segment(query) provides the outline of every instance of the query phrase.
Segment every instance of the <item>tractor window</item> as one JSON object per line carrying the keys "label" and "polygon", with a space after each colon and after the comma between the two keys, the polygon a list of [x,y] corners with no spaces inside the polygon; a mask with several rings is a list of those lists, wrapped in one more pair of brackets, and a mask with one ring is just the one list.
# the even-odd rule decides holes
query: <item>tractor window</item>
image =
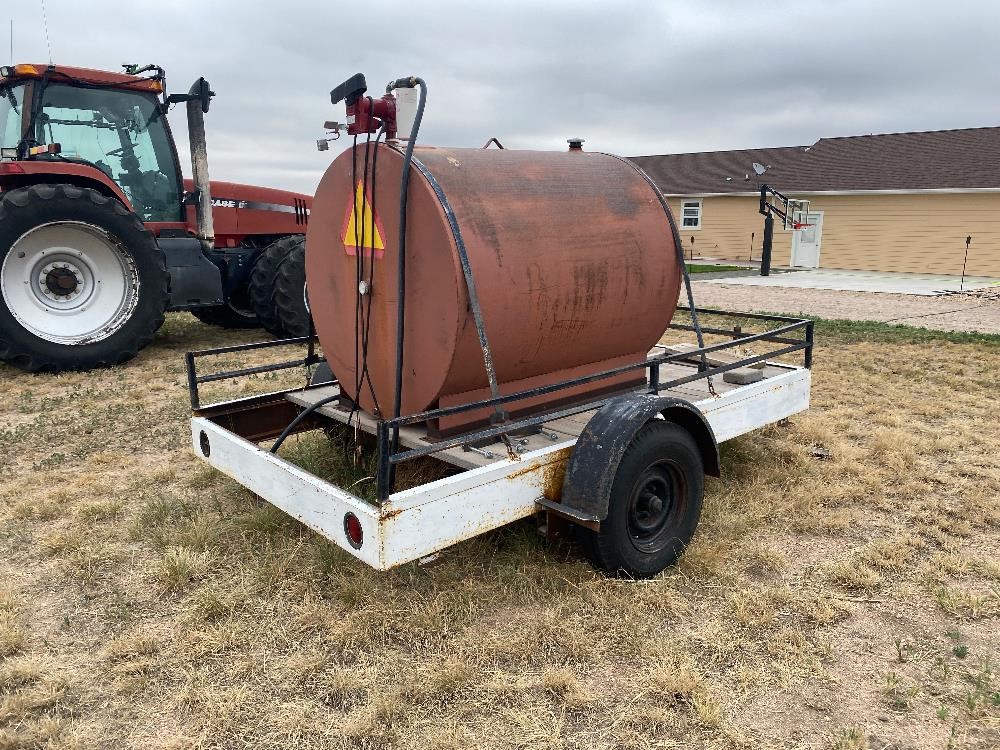
{"label": "tractor window", "polygon": [[154,96],[117,89],[102,89],[50,84],[43,90],[41,108],[36,120],[36,139],[40,144],[60,143],[62,158],[91,164],[104,172],[121,187],[136,211],[146,221],[181,221],[181,186],[168,134]]}
{"label": "tractor window", "polygon": [[21,136],[20,130],[22,121],[24,85],[9,87],[0,87],[0,146],[12,148],[17,146]]}

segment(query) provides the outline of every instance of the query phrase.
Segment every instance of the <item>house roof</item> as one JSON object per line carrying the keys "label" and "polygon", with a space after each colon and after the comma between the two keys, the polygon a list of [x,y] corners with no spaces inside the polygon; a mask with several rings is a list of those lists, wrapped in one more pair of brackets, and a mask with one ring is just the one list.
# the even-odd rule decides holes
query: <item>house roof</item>
{"label": "house roof", "polygon": [[821,139],[811,146],[759,149],[632,157],[632,161],[645,170],[665,194],[688,195],[749,192],[754,190],[755,180],[751,165],[755,160],[769,167],[765,180],[782,192],[806,192],[872,190],[907,190],[1000,188],[1000,127],[826,138]]}

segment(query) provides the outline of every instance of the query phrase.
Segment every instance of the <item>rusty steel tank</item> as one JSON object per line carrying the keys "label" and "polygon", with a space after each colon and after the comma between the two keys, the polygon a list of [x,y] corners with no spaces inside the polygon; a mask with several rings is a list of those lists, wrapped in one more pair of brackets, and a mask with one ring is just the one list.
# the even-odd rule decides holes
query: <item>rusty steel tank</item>
{"label": "rusty steel tank", "polygon": [[[463,245],[471,266],[501,392],[506,394],[644,360],[665,330],[677,305],[681,273],[671,222],[654,187],[631,163],[615,156],[572,149],[566,152],[416,147],[407,195],[404,366],[401,414],[489,398],[488,380],[458,250]],[[345,394],[370,413],[391,418],[394,404],[400,175],[405,156],[394,144],[370,148],[368,182],[364,184],[365,148],[362,144],[339,155],[329,166],[315,194],[306,241],[307,288],[317,333]],[[511,414],[532,412],[634,386],[646,377],[642,367],[624,375],[508,405]],[[477,410],[428,424],[431,435],[445,435],[489,419],[490,410]],[[353,326],[359,308],[368,317],[367,383],[355,394],[364,342]],[[372,280],[359,306],[358,251],[364,264],[363,278]]]}

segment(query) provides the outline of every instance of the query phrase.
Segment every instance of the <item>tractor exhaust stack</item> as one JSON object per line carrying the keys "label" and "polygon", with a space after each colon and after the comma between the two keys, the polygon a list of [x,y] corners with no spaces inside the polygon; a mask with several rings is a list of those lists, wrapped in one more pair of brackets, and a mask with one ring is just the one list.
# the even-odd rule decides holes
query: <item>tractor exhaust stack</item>
{"label": "tractor exhaust stack", "polygon": [[190,148],[192,164],[192,178],[194,182],[197,231],[197,238],[210,250],[214,247],[214,229],[208,160],[208,155],[204,117],[209,109],[211,98],[215,94],[210,89],[208,82],[202,76],[191,86],[186,103],[187,109]]}

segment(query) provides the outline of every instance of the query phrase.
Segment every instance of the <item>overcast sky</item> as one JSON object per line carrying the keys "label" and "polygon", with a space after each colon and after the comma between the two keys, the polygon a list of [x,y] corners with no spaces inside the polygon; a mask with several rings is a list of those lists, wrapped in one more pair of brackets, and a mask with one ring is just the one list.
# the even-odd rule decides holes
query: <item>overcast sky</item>
{"label": "overcast sky", "polygon": [[[54,62],[112,70],[126,62],[158,64],[167,70],[169,89],[184,92],[199,74],[209,79],[217,95],[207,119],[211,177],[312,192],[325,166],[349,139],[345,137],[326,154],[314,149],[325,119],[343,119],[343,105],[331,106],[328,90],[355,72],[364,72],[376,97],[389,79],[414,73],[428,80],[429,98],[420,141],[437,145],[480,146],[492,135],[514,148],[563,149],[568,136],[584,136],[587,149],[632,155],[807,144],[825,136],[1000,125],[1000,4],[992,2],[917,3],[864,0],[753,3],[741,0],[601,2],[551,0],[487,2],[297,2],[275,2],[45,0]],[[2,3],[0,22],[14,21],[14,56],[17,62],[47,61],[40,0]],[[186,140],[182,107],[170,116],[179,141]]]}

